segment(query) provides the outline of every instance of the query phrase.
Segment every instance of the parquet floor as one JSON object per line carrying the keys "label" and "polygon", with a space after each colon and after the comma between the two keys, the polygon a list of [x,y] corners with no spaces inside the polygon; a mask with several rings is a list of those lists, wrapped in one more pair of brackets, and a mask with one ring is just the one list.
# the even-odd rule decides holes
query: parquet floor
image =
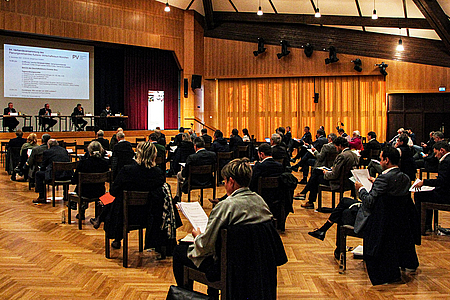
{"label": "parquet floor", "polygon": [[[67,211],[60,201],[54,209],[51,204],[33,205],[30,201],[37,196],[33,191],[28,191],[27,183],[11,182],[5,172],[0,171],[0,200],[0,299],[165,299],[169,286],[174,283],[171,258],[163,261],[157,261],[153,252],[138,253],[136,235],[132,233],[129,254],[129,269],[122,268],[122,250],[112,250],[112,259],[104,258],[104,233],[102,229],[96,230],[89,224],[78,230],[76,224],[61,224],[62,211]],[[322,225],[328,215],[300,208],[300,203],[295,201],[295,213],[288,217],[286,231],[282,236],[289,262],[278,269],[278,299],[450,299],[450,236],[431,236],[423,238],[423,244],[417,248],[421,266],[417,275],[404,278],[407,283],[377,287],[371,286],[362,261],[353,259],[349,254],[346,275],[339,274],[337,265],[333,258],[335,227],[329,231],[324,242],[311,238],[306,232]],[[444,212],[440,214],[443,227],[450,227],[450,215]],[[178,230],[178,236],[183,237],[190,228],[186,221],[184,226]],[[362,241],[350,237],[348,246],[357,246]],[[93,208],[87,211],[87,219],[93,215]],[[175,191],[175,179],[168,180]],[[196,285],[197,290],[206,291],[204,286]],[[221,195],[224,191],[222,186],[217,193]],[[207,202],[207,214],[211,207]]]}

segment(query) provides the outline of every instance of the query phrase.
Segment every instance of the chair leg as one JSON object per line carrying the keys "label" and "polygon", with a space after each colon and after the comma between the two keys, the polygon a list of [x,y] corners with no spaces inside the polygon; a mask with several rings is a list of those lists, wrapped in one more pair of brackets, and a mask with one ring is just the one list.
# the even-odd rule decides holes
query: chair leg
{"label": "chair leg", "polygon": [[81,215],[82,208],[82,204],[83,202],[81,201],[81,197],[80,195],[80,200],[78,204],[78,229],[81,230],[82,230],[82,213]]}
{"label": "chair leg", "polygon": [[346,268],[346,239],[347,237],[341,228],[339,235],[340,241],[340,247],[339,252],[340,250],[339,265],[339,273],[343,274],[345,272]]}
{"label": "chair leg", "polygon": [[110,241],[108,237],[107,236],[106,231],[105,233],[105,257],[109,259],[110,257]]}
{"label": "chair leg", "polygon": [[189,188],[188,195],[188,202],[190,202],[191,196],[191,191]]}
{"label": "chair leg", "polygon": [[52,188],[52,206],[55,207],[55,185],[53,185]]}
{"label": "chair leg", "polygon": [[434,210],[433,213],[434,211],[433,227],[434,233],[436,233],[437,235],[438,229],[438,218],[439,210]]}
{"label": "chair leg", "polygon": [[213,199],[217,198],[216,197],[216,188],[214,185],[213,190]]}
{"label": "chair leg", "polygon": [[68,224],[71,224],[71,209],[70,200],[68,203]]}
{"label": "chair leg", "polygon": [[201,189],[201,192],[200,203],[203,208],[203,189]]}
{"label": "chair leg", "polygon": [[193,290],[193,279],[192,281],[189,277],[189,268],[186,266],[184,266],[184,278],[183,276],[184,283],[183,281],[184,288],[188,289],[189,290]]}
{"label": "chair leg", "polygon": [[139,231],[138,238],[139,236],[139,252],[143,252],[143,229],[141,228],[137,231]]}
{"label": "chair leg", "polygon": [[317,200],[318,204],[317,211],[320,212],[321,212],[322,208],[322,191],[320,187],[319,186],[318,192],[318,196]]}
{"label": "chair leg", "polygon": [[126,228],[124,228],[123,241],[123,267],[127,268],[128,266],[127,260],[128,256],[128,233]]}
{"label": "chair leg", "polygon": [[421,206],[421,231],[422,235],[425,235],[426,233],[426,206],[422,201]]}

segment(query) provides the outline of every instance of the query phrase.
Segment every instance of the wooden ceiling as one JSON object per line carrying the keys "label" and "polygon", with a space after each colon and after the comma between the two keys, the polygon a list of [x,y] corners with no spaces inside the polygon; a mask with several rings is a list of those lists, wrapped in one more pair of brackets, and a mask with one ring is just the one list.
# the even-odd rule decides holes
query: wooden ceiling
{"label": "wooden ceiling", "polygon": [[[266,44],[279,45],[281,40],[287,40],[290,47],[303,47],[308,43],[313,45],[315,51],[325,51],[333,45],[339,53],[374,57],[450,67],[450,22],[446,11],[450,11],[450,1],[444,0],[323,0],[295,0],[188,0],[173,0],[170,5],[179,5],[185,9],[195,9],[204,16],[205,26],[205,36],[226,39],[255,42],[255,51],[258,37],[262,37]],[[405,50],[400,52],[395,49],[401,36]],[[370,17],[375,6],[379,17],[376,21]],[[314,17],[314,10],[319,7],[322,14],[320,18]],[[265,13],[261,16],[256,15],[259,5]]]}

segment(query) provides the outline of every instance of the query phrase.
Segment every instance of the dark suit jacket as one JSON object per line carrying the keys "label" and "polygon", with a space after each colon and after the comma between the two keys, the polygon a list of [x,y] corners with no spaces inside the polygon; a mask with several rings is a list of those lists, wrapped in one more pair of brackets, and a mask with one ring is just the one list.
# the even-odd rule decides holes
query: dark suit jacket
{"label": "dark suit jacket", "polygon": [[400,169],[411,178],[409,179],[411,180],[415,180],[417,169],[416,163],[413,157],[413,155],[412,151],[410,147],[406,145],[403,145],[397,148],[401,150]]}
{"label": "dark suit jacket", "polygon": [[203,139],[206,145],[206,143],[207,143],[211,144],[212,142],[212,137],[207,134],[203,134],[205,135],[201,135],[201,136]]}
{"label": "dark suit jacket", "polygon": [[[14,123],[18,123],[17,119],[14,117],[5,117],[7,118],[3,118],[3,123],[4,127],[9,127],[10,123],[12,126]],[[2,115],[9,115],[10,111],[12,113],[16,113],[16,112],[15,108],[11,108],[7,107],[4,109],[4,114]]]}
{"label": "dark suit jacket", "polygon": [[381,150],[381,145],[376,139],[372,139],[367,143],[365,144],[364,148],[360,153],[361,157],[364,158],[371,158],[369,157],[370,153],[370,150]]}
{"label": "dark suit jacket", "polygon": [[304,143],[312,144],[312,136],[310,132],[308,132],[304,134],[301,139]]}
{"label": "dark suit jacket", "polygon": [[8,115],[11,111],[11,113],[16,113],[16,112],[15,108],[11,108],[11,109],[8,107],[7,106],[4,110],[4,115]]}
{"label": "dark suit jacket", "polygon": [[407,196],[410,194],[409,189],[411,185],[411,182],[409,178],[405,173],[401,172],[400,168],[393,168],[387,173],[379,175],[374,182],[370,192],[363,188],[359,193],[359,197],[362,201],[362,205],[358,211],[355,223],[354,230],[357,233],[361,232],[368,219],[375,204],[382,196]]}
{"label": "dark suit jacket", "polygon": [[315,152],[316,161],[314,167],[318,167],[325,166],[329,168],[333,166],[334,160],[330,162],[330,158],[329,160],[330,155],[337,154],[336,146],[332,143],[328,143],[324,145],[323,145],[321,150],[320,152],[316,150],[318,153]]}
{"label": "dark suit jacket", "polygon": [[[341,174],[347,170],[351,170],[353,167],[358,165],[358,158],[356,154],[352,152],[349,148],[346,148],[337,156],[332,167],[332,171],[324,174],[324,179],[329,181],[332,190],[338,190],[340,186],[340,182],[339,181]],[[350,180],[346,180],[344,183],[349,188],[351,184]],[[351,171],[344,175],[347,179],[352,176]]]}
{"label": "dark suit jacket", "polygon": [[436,187],[433,193],[443,200],[438,202],[446,202],[450,201],[450,155],[447,155],[443,161],[439,162],[438,171],[438,176],[434,179],[424,179],[424,185]]}
{"label": "dark suit jacket", "polygon": [[175,173],[179,172],[181,168],[182,167],[178,164],[181,162],[181,163],[185,163],[188,157],[193,154],[195,153],[194,147],[192,142],[188,141],[182,141],[175,151],[173,158],[172,168],[174,172]]}
{"label": "dark suit jacket", "polygon": [[285,167],[290,166],[289,156],[285,147],[278,145],[274,145],[272,148],[272,157],[275,159],[283,159],[283,161],[282,165]]}
{"label": "dark suit jacket", "polygon": [[[53,147],[43,152],[43,161],[41,166],[41,170],[45,171],[45,180],[48,181],[52,179],[52,162],[69,162],[71,161],[69,156],[67,150],[58,145]],[[72,177],[73,172],[65,171],[55,175],[57,179],[64,179]]]}
{"label": "dark suit jacket", "polygon": [[166,138],[165,134],[161,133],[161,135],[158,140],[157,142],[159,142],[157,143],[165,147],[166,145]]}
{"label": "dark suit jacket", "polygon": [[50,110],[52,109],[41,108],[39,111],[39,116],[50,115],[52,111]]}
{"label": "dark suit jacket", "polygon": [[182,140],[182,134],[184,133],[180,133],[176,135],[173,142],[174,142],[175,145],[178,146],[181,144]]}
{"label": "dark suit jacket", "polygon": [[239,135],[235,135],[237,136],[232,136],[230,137],[229,146],[230,151],[237,151],[238,147],[239,146],[244,145],[244,143],[242,139]]}
{"label": "dark suit jacket", "polygon": [[[78,184],[78,177],[80,173],[103,173],[108,171],[109,167],[108,163],[105,159],[96,157],[89,156],[88,158],[83,160],[79,161],[77,168],[72,178],[72,184]],[[96,198],[102,196],[105,192],[105,184],[97,183],[99,184],[83,184],[82,191],[82,197],[92,198]],[[77,186],[74,191],[78,194],[78,185]]]}
{"label": "dark suit jacket", "polygon": [[100,116],[104,117],[107,116],[111,116],[113,115],[111,110],[107,110],[105,109],[101,112]]}
{"label": "dark suit jacket", "polygon": [[[203,150],[199,149],[196,153],[189,155],[186,161],[186,164],[182,171],[182,176],[186,179],[183,185],[183,192],[187,192],[187,178],[189,174],[189,170],[191,166],[214,165],[216,164],[216,155],[214,152],[208,151],[204,149]],[[191,180],[191,184],[196,185],[207,185],[214,180],[213,176],[207,175],[194,175]]]}
{"label": "dark suit jacket", "polygon": [[[227,142],[224,138],[217,138],[212,144],[210,150],[216,153],[219,152],[230,152],[230,150],[229,146]],[[219,164],[219,172],[230,160],[228,159],[220,159]]]}
{"label": "dark suit jacket", "polygon": [[323,146],[324,145],[328,143],[328,139],[326,137],[322,136],[320,136],[320,138],[319,136],[313,144],[313,147],[319,151],[320,152]]}
{"label": "dark suit jacket", "polygon": [[99,142],[102,146],[104,150],[109,150],[109,141],[107,139],[103,138],[99,138],[92,140],[95,141]]}
{"label": "dark suit jacket", "polygon": [[114,147],[113,153],[111,158],[111,162],[113,174],[114,179],[115,178],[120,170],[126,165],[131,164],[135,161],[133,159],[135,155],[130,142],[126,141],[122,141],[117,143]]}
{"label": "dark suit jacket", "polygon": [[8,148],[15,147],[22,147],[23,144],[26,143],[26,139],[25,138],[21,138],[17,137],[16,138],[10,139],[8,143]]}
{"label": "dark suit jacket", "polygon": [[275,177],[280,175],[284,172],[284,168],[283,165],[277,162],[272,158],[268,158],[262,162],[257,162],[253,167],[252,177],[251,182],[249,187],[252,191],[257,192],[258,188],[258,183],[259,177]]}

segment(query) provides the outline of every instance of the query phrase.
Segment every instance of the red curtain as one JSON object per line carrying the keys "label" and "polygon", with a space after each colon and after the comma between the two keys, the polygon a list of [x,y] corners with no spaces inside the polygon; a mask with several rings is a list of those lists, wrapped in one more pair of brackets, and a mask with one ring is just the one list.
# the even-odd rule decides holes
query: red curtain
{"label": "red curtain", "polygon": [[174,129],[178,127],[178,101],[180,85],[179,84],[179,75],[180,71],[174,57],[173,53],[169,51],[141,48],[130,47],[125,50],[125,67],[124,76],[125,80],[124,97],[124,113],[129,116],[127,129],[147,129],[147,125],[148,91],[164,91],[165,100],[164,107],[164,129]]}

